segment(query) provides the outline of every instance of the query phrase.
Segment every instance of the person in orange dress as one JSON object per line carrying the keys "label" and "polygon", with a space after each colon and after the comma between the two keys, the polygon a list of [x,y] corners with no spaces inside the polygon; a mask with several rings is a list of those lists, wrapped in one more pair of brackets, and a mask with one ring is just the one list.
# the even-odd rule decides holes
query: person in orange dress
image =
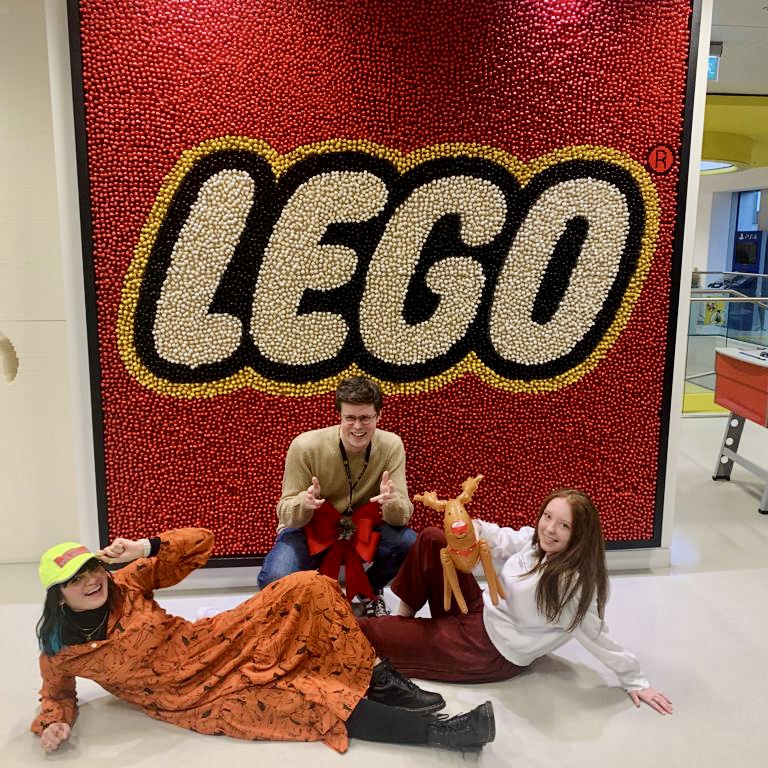
{"label": "person in orange dress", "polygon": [[[153,590],[174,585],[208,560],[215,540],[210,530],[190,528],[166,532],[156,538],[136,541],[120,538],[96,554],[71,541],[50,548],[40,560],[40,576],[47,598],[37,629],[42,680],[41,708],[31,727],[46,752],[55,751],[69,736],[77,715],[76,676],[94,680],[110,693],[140,708],[151,717],[202,733],[262,740],[322,741],[339,752],[347,751],[350,736],[366,740],[478,749],[494,738],[494,719],[490,701],[454,718],[433,715],[446,704],[440,695],[422,690],[377,656],[362,632],[336,581],[312,571],[295,573],[275,582],[234,609],[194,622],[170,615],[153,599]],[[129,563],[111,575],[101,563]]]}

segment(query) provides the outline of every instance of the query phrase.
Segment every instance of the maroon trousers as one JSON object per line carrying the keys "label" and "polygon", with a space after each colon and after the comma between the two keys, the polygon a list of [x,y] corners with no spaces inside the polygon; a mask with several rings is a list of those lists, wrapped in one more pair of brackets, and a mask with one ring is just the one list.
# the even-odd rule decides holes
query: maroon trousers
{"label": "maroon trousers", "polygon": [[422,530],[391,585],[392,591],[416,612],[428,603],[432,618],[426,619],[393,616],[358,619],[362,630],[380,656],[386,656],[399,671],[409,677],[450,682],[471,683],[493,682],[512,678],[523,669],[506,660],[494,647],[484,628],[482,592],[472,574],[458,573],[459,583],[469,611],[463,615],[453,599],[449,611],[445,611],[443,605],[443,570],[439,551],[447,545],[443,530],[433,527]]}

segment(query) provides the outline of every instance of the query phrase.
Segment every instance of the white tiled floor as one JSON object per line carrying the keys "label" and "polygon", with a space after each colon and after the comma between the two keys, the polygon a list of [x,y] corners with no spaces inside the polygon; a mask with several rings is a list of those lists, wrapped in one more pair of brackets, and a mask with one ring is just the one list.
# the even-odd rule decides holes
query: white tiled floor
{"label": "white tiled floor", "polygon": [[[478,757],[419,747],[401,747],[354,742],[344,757],[319,744],[254,743],[199,735],[153,721],[84,680],[79,689],[83,703],[72,742],[54,756],[45,756],[27,729],[35,710],[38,679],[33,632],[39,610],[33,566],[0,566],[0,649],[4,663],[3,697],[0,701],[0,767],[8,768],[49,763],[71,766],[116,765],[140,768],[180,764],[190,768],[312,765],[316,768],[345,765],[384,768],[478,765],[574,768],[717,767],[762,768],[768,764],[768,739],[766,735],[768,664],[765,637],[768,632],[768,518],[756,512],[763,484],[737,466],[731,483],[713,483],[710,478],[724,425],[724,418],[692,418],[684,421],[671,569],[614,576],[607,618],[614,636],[640,656],[650,680],[676,703],[673,717],[660,717],[646,707],[636,711],[611,674],[573,642],[512,682],[480,686],[432,685],[444,694],[452,714],[492,699],[497,717],[497,739]],[[202,607],[225,607],[243,596],[205,595],[165,599],[168,608],[192,617]],[[742,454],[768,467],[768,432],[748,423],[741,447]]]}

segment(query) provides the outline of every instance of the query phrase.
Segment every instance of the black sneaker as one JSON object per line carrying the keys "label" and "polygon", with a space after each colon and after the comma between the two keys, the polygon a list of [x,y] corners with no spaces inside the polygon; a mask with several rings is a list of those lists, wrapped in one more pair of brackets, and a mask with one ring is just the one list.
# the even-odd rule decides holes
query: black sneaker
{"label": "black sneaker", "polygon": [[370,685],[367,693],[368,699],[385,705],[421,714],[431,714],[445,707],[445,701],[440,694],[423,690],[410,680],[402,675],[391,665],[387,659],[382,658],[379,664],[374,667]]}
{"label": "black sneaker", "polygon": [[430,720],[428,727],[428,744],[455,749],[480,750],[486,744],[492,742],[495,737],[495,720],[491,701],[487,701],[468,713],[463,713],[449,718],[444,715],[433,716]]}

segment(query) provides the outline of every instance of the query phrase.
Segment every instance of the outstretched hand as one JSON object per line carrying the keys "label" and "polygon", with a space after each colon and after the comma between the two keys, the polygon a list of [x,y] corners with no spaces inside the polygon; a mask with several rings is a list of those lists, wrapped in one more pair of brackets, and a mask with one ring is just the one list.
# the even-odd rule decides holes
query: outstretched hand
{"label": "outstretched hand", "polygon": [[382,508],[396,501],[396,491],[394,482],[390,478],[389,472],[385,470],[382,475],[380,483],[380,493],[369,500],[372,502],[378,502]]}
{"label": "outstretched hand", "polygon": [[141,542],[123,538],[116,538],[109,545],[94,553],[95,557],[105,563],[127,563],[144,556],[144,546]]}
{"label": "outstretched hand", "polygon": [[629,695],[632,699],[636,707],[640,707],[640,703],[643,702],[654,709],[660,714],[664,715],[673,713],[672,702],[666,698],[663,694],[657,691],[653,687],[629,692]]}
{"label": "outstretched hand", "polygon": [[56,750],[62,742],[68,739],[71,733],[71,726],[62,722],[55,722],[46,727],[43,731],[40,738],[40,745],[43,750],[47,752],[52,752]]}
{"label": "outstretched hand", "polygon": [[312,476],[312,484],[307,489],[304,494],[304,498],[301,505],[307,510],[312,511],[316,510],[322,506],[326,499],[321,498],[321,491],[318,477]]}

